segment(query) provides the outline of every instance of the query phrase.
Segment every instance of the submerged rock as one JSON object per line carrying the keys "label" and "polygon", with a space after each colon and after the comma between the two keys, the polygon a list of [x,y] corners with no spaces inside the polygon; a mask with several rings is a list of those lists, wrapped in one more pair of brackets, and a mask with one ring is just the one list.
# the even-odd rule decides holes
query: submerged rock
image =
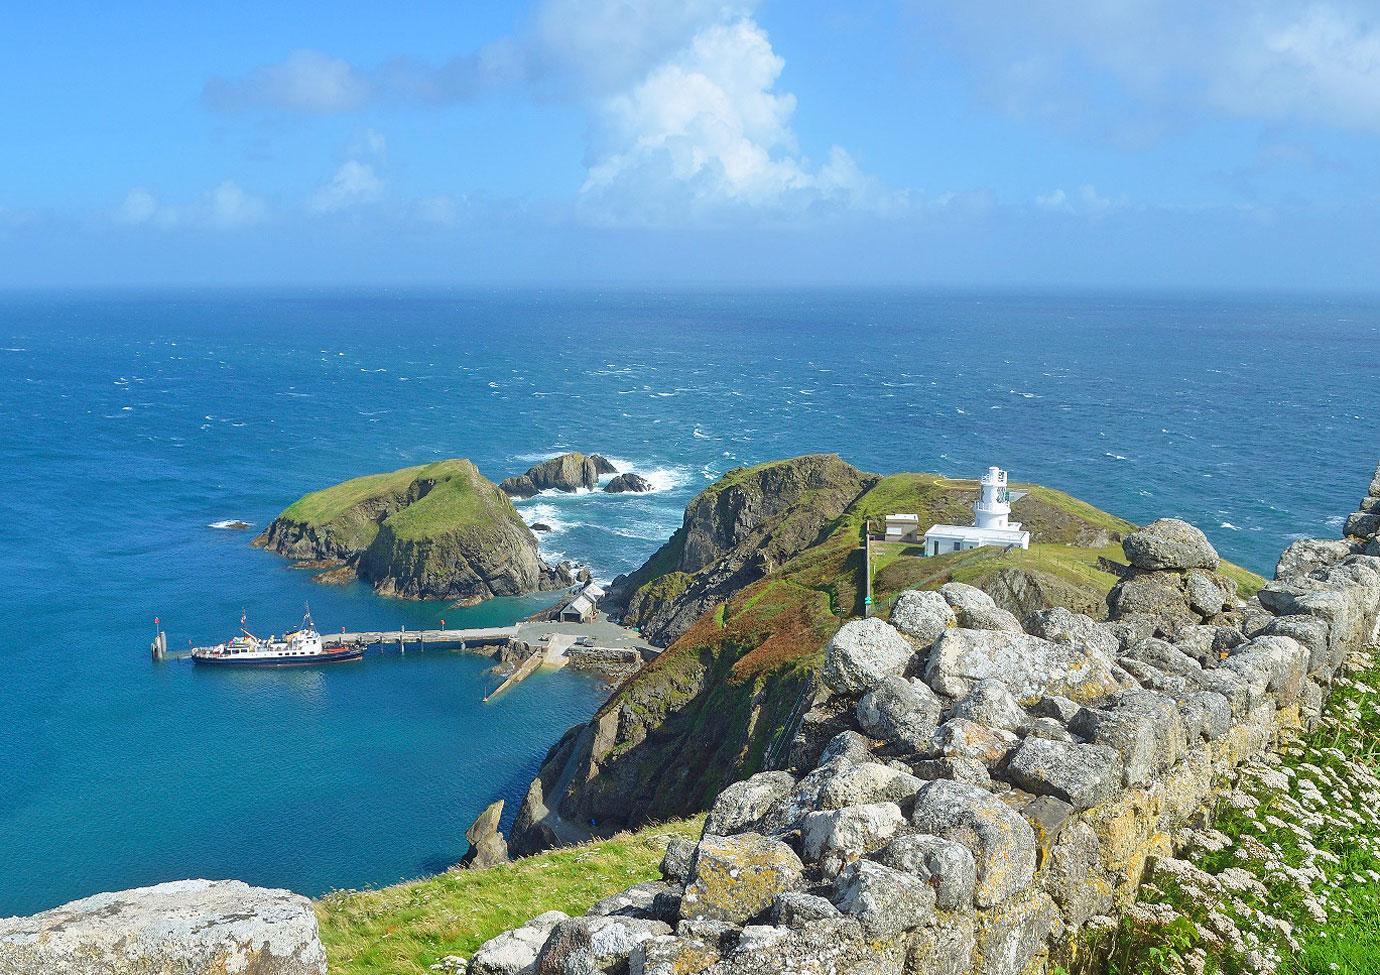
{"label": "submerged rock", "polygon": [[603,489],[607,493],[644,493],[654,490],[654,484],[647,479],[633,472],[627,472],[614,477]]}
{"label": "submerged rock", "polygon": [[233,972],[279,975],[327,975],[326,960],[310,900],[286,890],[258,888],[236,881],[186,880],[88,897],[33,916],[0,919],[0,971],[8,975],[125,975],[136,972],[212,975]]}

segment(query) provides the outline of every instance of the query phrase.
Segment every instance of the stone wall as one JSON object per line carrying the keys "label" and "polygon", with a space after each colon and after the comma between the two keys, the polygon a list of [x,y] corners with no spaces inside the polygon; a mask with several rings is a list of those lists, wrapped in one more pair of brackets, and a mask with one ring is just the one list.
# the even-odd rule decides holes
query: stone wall
{"label": "stone wall", "polygon": [[1298,541],[1282,555],[1275,580],[1251,600],[1241,600],[1202,532],[1178,520],[1155,521],[1123,542],[1131,567],[1110,595],[1107,623],[1056,608],[1018,620],[977,589],[959,584],[903,594],[889,620],[850,621],[833,640],[785,769],[766,771],[727,787],[714,802],[700,842],[672,842],[659,881],[639,885],[572,919],[553,911],[484,945],[470,961],[469,975],[591,975],[595,972],[670,975],[796,972],[1018,975],[1052,970],[1087,923],[1103,923],[1133,899],[1149,858],[1168,853],[1172,830],[1204,814],[1217,786],[1232,769],[1316,720],[1332,679],[1355,651],[1380,637],[1380,469],[1343,541]]}

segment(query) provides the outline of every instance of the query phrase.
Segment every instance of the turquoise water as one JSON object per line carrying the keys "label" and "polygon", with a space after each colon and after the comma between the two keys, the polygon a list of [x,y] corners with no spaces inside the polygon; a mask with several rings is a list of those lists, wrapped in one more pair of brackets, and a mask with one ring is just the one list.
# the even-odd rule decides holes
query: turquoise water
{"label": "turquoise water", "polygon": [[542,497],[521,505],[526,517],[553,525],[546,551],[586,560],[604,579],[639,564],[675,527],[692,493],[730,467],[812,450],[836,450],[861,468],[969,475],[994,462],[1138,521],[1175,513],[1202,526],[1224,554],[1264,572],[1293,535],[1336,533],[1380,457],[1380,303],[1355,299],[900,293],[297,292],[0,295],[0,508],[8,573],[0,603],[0,914],[35,910],[99,890],[188,876],[234,877],[316,893],[335,887],[382,884],[446,867],[464,852],[463,829],[489,800],[506,796],[512,813],[548,744],[596,708],[605,689],[573,673],[542,674],[484,706],[485,660],[449,652],[375,653],[361,664],[285,673],[221,673],[147,661],[153,616],[163,618],[173,648],[225,637],[245,608],[254,626],[281,631],[308,600],[322,629],[503,623],[533,611],[544,599],[504,600],[465,610],[376,598],[365,586],[323,587],[213,522],[239,517],[261,526],[301,492],[359,474],[460,454],[497,480],[563,448],[605,452],[654,477],[654,495]]}

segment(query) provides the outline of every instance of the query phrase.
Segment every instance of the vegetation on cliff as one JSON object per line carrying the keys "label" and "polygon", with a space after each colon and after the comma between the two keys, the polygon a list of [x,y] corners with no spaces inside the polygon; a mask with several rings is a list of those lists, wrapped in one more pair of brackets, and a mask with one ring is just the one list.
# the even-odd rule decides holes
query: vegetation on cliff
{"label": "vegetation on cliff", "polygon": [[[865,612],[862,540],[863,522],[897,512],[916,512],[922,524],[969,522],[978,484],[914,472],[882,476],[861,473],[833,455],[812,455],[730,472],[690,502],[681,528],[643,567],[616,581],[607,604],[654,639],[672,639],[665,653],[620,687],[588,725],[573,729],[549,752],[516,825],[512,843],[522,852],[546,847],[560,838],[541,822],[552,810],[564,824],[594,822],[600,832],[698,812],[725,786],[781,759],[829,640],[842,623]],[[918,546],[885,545],[874,548],[873,610],[883,616],[901,591],[961,581],[986,589],[1005,608],[1021,616],[1056,604],[1105,618],[1107,595],[1126,568],[1119,538],[1135,526],[1055,489],[1020,484],[1027,493],[1012,512],[1034,535],[1030,550],[978,549],[923,559]],[[1264,580],[1231,566],[1230,571],[1247,594]]]}
{"label": "vegetation on cliff", "polygon": [[470,601],[559,587],[569,582],[562,573],[540,561],[536,539],[502,491],[481,475],[469,460],[453,459],[355,479],[308,494],[284,510],[254,543],[294,559],[339,559],[385,595]]}
{"label": "vegetation on cliff", "polygon": [[316,903],[316,912],[332,975],[428,975],[447,956],[467,957],[483,942],[544,912],[557,909],[573,916],[584,912],[598,900],[639,882],[655,879],[668,840],[673,837],[698,838],[703,821],[697,819],[652,827],[599,842],[568,847],[510,863],[479,870],[455,870],[433,877],[376,890],[333,892]]}

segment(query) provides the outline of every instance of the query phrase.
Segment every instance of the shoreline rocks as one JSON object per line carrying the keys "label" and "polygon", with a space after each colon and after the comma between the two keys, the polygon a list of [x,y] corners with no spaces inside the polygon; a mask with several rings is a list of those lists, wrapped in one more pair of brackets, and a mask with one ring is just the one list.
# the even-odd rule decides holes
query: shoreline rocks
{"label": "shoreline rocks", "polygon": [[578,452],[569,452],[537,464],[523,474],[507,478],[499,483],[499,489],[509,496],[523,499],[533,497],[548,489],[571,493],[580,490],[597,490],[600,477],[609,474],[618,474],[617,469],[605,458],[597,454],[586,455]]}
{"label": "shoreline rocks", "polygon": [[613,477],[603,489],[605,493],[645,493],[655,489],[655,484],[643,477],[633,472],[626,472]]}

